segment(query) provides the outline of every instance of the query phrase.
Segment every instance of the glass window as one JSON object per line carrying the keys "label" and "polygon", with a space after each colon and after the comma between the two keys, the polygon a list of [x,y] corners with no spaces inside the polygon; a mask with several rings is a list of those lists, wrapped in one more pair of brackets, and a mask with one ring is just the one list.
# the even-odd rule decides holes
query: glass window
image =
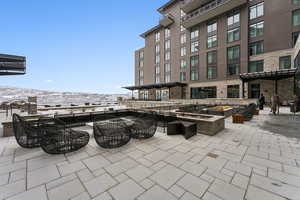
{"label": "glass window", "polygon": [[139,62],[139,67],[143,68],[142,67],[144,66],[144,62],[142,61]]}
{"label": "glass window", "polygon": [[169,51],[165,53],[165,61],[169,61],[170,59],[170,57],[171,55]]}
{"label": "glass window", "polygon": [[169,73],[165,75],[165,82],[167,83],[171,82],[171,77],[170,73]]}
{"label": "glass window", "polygon": [[208,52],[207,55],[207,63],[208,65],[212,65],[217,64],[217,52],[215,51],[210,51],[212,52]]}
{"label": "glass window", "polygon": [[238,14],[235,14],[231,16],[230,15],[227,19],[227,25],[230,26],[234,24],[236,24],[240,22],[240,13],[236,13]]}
{"label": "glass window", "polygon": [[227,43],[236,41],[240,40],[240,28],[235,28],[237,29],[229,30],[227,33],[227,42],[229,42]]}
{"label": "glass window", "polygon": [[293,26],[297,26],[300,25],[300,9],[298,10],[293,11]]}
{"label": "glass window", "polygon": [[181,8],[180,12],[181,10],[181,18],[185,16],[186,14]]}
{"label": "glass window", "polygon": [[156,65],[155,69],[155,73],[158,74],[160,74],[160,66],[158,65]]}
{"label": "glass window", "polygon": [[248,71],[249,73],[258,72],[263,72],[264,70],[264,61],[262,60],[258,60],[260,61],[252,61],[249,63],[249,67]]}
{"label": "glass window", "polygon": [[198,68],[199,60],[199,56],[191,56],[191,68]]}
{"label": "glass window", "polygon": [[171,46],[170,47],[171,43],[170,40],[166,40],[165,43],[165,50],[169,50]]}
{"label": "glass window", "polygon": [[291,69],[291,56],[283,56],[285,57],[280,57],[279,60],[280,62],[279,69]]}
{"label": "glass window", "polygon": [[208,66],[207,73],[207,78],[210,79],[216,79],[217,77],[217,67]]}
{"label": "glass window", "polygon": [[232,47],[229,47],[227,50],[227,59],[230,60],[235,60],[240,59],[240,46],[236,46]]}
{"label": "glass window", "polygon": [[186,56],[186,47],[181,47],[181,56]]}
{"label": "glass window", "polygon": [[171,71],[171,67],[170,63],[166,63],[165,66],[165,72],[168,73]]}
{"label": "glass window", "polygon": [[160,45],[159,44],[155,46],[155,53],[158,54],[160,53]]}
{"label": "glass window", "polygon": [[186,30],[182,24],[180,27],[181,32],[185,31]]}
{"label": "glass window", "polygon": [[156,75],[155,83],[156,81],[156,83],[160,83],[160,76],[158,75]]}
{"label": "glass window", "polygon": [[180,68],[186,68],[187,64],[186,60],[181,60],[180,64]]}
{"label": "glass window", "polygon": [[240,85],[228,85],[227,88],[227,98],[239,98],[240,96]]}
{"label": "glass window", "polygon": [[292,34],[293,46],[296,44],[298,39],[299,35],[300,32],[295,32],[293,33]]}
{"label": "glass window", "polygon": [[207,25],[207,32],[210,33],[217,31],[217,22],[214,22]]}
{"label": "glass window", "polygon": [[261,93],[260,92],[260,84],[252,84],[251,83],[250,88],[249,94],[250,98],[257,99],[259,98]]}
{"label": "glass window", "polygon": [[198,78],[199,74],[198,76],[198,70],[191,70],[191,81],[197,81],[199,77]]}
{"label": "glass window", "polygon": [[198,28],[193,28],[191,31],[191,40],[195,39],[199,37],[199,32]]}
{"label": "glass window", "polygon": [[186,72],[180,72],[180,81],[186,81]]}
{"label": "glass window", "polygon": [[156,32],[155,37],[155,41],[158,42],[160,41],[160,32]]}
{"label": "glass window", "polygon": [[232,63],[228,64],[228,75],[230,76],[234,75],[238,75],[239,73],[240,68],[240,64],[238,63]]}
{"label": "glass window", "polygon": [[156,55],[155,59],[155,63],[158,64],[160,63],[160,56],[158,55]]}
{"label": "glass window", "polygon": [[193,99],[197,99],[212,98],[216,98],[217,96],[217,87],[200,87],[198,88],[191,88],[191,98]]}
{"label": "glass window", "polygon": [[264,2],[260,3],[251,7],[250,8],[250,19],[254,19],[256,18],[264,15],[264,3],[262,3]]}
{"label": "glass window", "polygon": [[197,41],[195,41],[191,43],[191,53],[198,52],[199,42]]}
{"label": "glass window", "polygon": [[182,34],[180,40],[181,44],[185,44],[186,42],[186,34]]}
{"label": "glass window", "polygon": [[250,25],[250,36],[251,38],[263,35],[264,33],[264,21],[254,24]]}
{"label": "glass window", "polygon": [[170,36],[170,30],[171,29],[167,28],[165,30],[165,38],[171,37]]}
{"label": "glass window", "polygon": [[217,37],[215,34],[214,36],[208,37],[207,42],[207,48],[210,48],[218,46],[217,45]]}
{"label": "glass window", "polygon": [[264,52],[264,45],[263,41],[258,41],[260,42],[257,42],[249,44],[249,50],[250,56],[254,56],[260,54]]}
{"label": "glass window", "polygon": [[161,90],[156,90],[156,100],[161,100]]}
{"label": "glass window", "polygon": [[292,2],[294,5],[299,4],[300,4],[300,0],[292,0]]}
{"label": "glass window", "polygon": [[140,59],[143,59],[144,57],[144,52],[142,51],[140,51],[139,56]]}

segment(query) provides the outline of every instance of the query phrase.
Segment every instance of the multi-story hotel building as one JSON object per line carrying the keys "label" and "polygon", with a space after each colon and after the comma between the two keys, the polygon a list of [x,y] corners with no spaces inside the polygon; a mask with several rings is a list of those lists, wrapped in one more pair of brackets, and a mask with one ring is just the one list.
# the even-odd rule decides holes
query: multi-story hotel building
{"label": "multi-story hotel building", "polygon": [[300,31],[300,0],[171,0],[157,10],[162,14],[158,25],[152,28],[141,35],[145,40],[145,46],[135,52],[135,86],[126,88],[139,91],[139,99],[150,100],[179,99],[222,98],[258,98],[260,93],[264,93],[268,100],[276,91],[285,101],[293,98],[295,88],[294,79],[294,65],[292,57],[294,53],[294,47]]}

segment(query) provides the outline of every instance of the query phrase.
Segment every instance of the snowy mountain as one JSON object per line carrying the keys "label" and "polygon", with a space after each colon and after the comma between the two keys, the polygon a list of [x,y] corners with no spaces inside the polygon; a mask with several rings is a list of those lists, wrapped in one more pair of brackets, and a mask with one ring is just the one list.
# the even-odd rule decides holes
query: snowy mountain
{"label": "snowy mountain", "polygon": [[131,94],[95,94],[91,93],[69,92],[61,92],[41,90],[30,89],[20,88],[5,86],[0,86],[0,102],[6,101],[17,100],[27,100],[27,96],[38,96],[38,105],[68,105],[72,104],[81,105],[85,103],[96,104],[101,104],[112,103],[116,102],[118,97],[129,98]]}

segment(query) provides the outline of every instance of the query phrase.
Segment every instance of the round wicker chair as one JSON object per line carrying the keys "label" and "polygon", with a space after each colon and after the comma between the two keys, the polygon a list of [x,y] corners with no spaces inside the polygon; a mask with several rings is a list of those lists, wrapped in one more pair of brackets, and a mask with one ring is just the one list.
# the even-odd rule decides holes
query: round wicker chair
{"label": "round wicker chair", "polygon": [[42,137],[40,133],[40,131],[38,123],[34,122],[30,122],[26,121],[20,116],[16,114],[13,114],[13,129],[16,140],[19,145],[24,148],[35,148],[40,147],[40,144]]}
{"label": "round wicker chair", "polygon": [[51,154],[63,154],[73,152],[78,150],[82,148],[88,144],[90,137],[88,133],[84,131],[79,131],[68,128],[62,122],[57,119],[55,119],[55,125],[50,126],[48,125],[42,128],[41,129],[43,137],[41,143],[41,147],[46,153]]}
{"label": "round wicker chair", "polygon": [[114,120],[112,121],[108,121],[96,123],[94,123],[94,137],[97,143],[100,147],[111,149],[120,147],[126,144],[130,141],[131,137],[130,130],[126,124],[123,120]]}
{"label": "round wicker chair", "polygon": [[157,128],[157,121],[153,115],[153,117],[144,115],[141,115],[141,116],[133,120],[134,122],[134,124],[130,126],[130,129],[132,138],[137,139],[147,139],[152,137],[155,135]]}

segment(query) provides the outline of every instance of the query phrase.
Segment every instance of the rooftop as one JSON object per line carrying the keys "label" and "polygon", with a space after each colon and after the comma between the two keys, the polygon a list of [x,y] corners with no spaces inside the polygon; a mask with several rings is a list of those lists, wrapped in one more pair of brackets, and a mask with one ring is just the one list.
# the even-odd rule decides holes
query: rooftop
{"label": "rooftop", "polygon": [[[143,141],[133,140],[122,148],[111,150],[101,149],[92,137],[88,146],[77,152],[65,155],[51,156],[46,154],[40,149],[24,149],[18,146],[14,138],[0,138],[0,199],[11,200],[26,199],[53,200],[76,200],[80,199],[89,200],[102,200],[106,199],[125,200],[146,200],[161,199],[172,200],[221,199],[225,200],[290,199],[299,199],[300,193],[300,170],[299,115],[287,115],[288,111],[283,107],[280,116],[270,115],[268,107],[260,116],[255,116],[253,120],[242,125],[232,124],[230,119],[226,119],[226,129],[218,135],[213,137],[198,135],[186,141],[182,136],[168,136],[159,129],[153,138]],[[81,127],[80,129],[88,130],[92,134],[91,128]]]}

